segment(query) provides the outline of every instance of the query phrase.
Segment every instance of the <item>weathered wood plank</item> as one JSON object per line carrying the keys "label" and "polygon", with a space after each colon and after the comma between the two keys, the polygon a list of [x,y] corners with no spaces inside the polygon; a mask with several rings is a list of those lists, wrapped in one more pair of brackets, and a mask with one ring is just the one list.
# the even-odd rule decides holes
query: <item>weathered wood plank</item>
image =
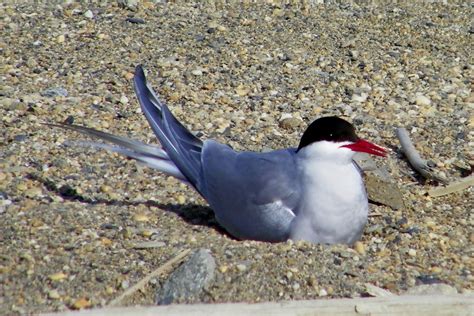
{"label": "weathered wood plank", "polygon": [[278,316],[315,315],[322,316],[326,315],[337,316],[369,315],[373,316],[380,315],[386,316],[395,315],[419,316],[424,315],[434,316],[438,315],[469,316],[474,316],[474,295],[460,295],[426,296],[398,296],[374,298],[340,299],[329,299],[297,301],[271,302],[254,304],[242,303],[210,304],[151,306],[123,307],[98,309],[50,314],[43,314],[54,316],[64,315],[77,316],[128,316],[137,315],[146,316],[150,315],[184,316],[188,315],[197,316],[210,316],[267,315]]}

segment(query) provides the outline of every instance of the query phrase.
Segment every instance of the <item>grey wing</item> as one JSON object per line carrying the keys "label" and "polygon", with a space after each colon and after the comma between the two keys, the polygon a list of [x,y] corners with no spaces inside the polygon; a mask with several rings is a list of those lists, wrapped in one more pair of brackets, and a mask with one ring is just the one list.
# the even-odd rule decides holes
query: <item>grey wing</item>
{"label": "grey wing", "polygon": [[229,147],[213,141],[205,141],[203,149],[203,181],[205,185],[204,196],[214,210],[219,223],[233,235],[241,239],[250,239],[268,241],[279,241],[288,239],[290,224],[294,217],[299,199],[299,183],[295,174],[297,172],[294,159],[294,150],[281,150],[268,153],[236,152]]}

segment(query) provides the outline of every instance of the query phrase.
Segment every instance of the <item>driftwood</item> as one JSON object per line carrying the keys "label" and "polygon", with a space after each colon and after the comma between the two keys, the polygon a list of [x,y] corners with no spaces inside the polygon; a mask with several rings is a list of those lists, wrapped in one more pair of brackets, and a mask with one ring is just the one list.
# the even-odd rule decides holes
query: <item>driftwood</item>
{"label": "driftwood", "polygon": [[432,168],[428,165],[426,160],[422,159],[418,152],[415,148],[409,136],[408,131],[404,128],[397,128],[396,133],[402,148],[402,150],[411,165],[419,174],[428,179],[433,179],[441,183],[446,184],[449,182],[445,179],[435,174]]}
{"label": "driftwood", "polygon": [[467,188],[474,185],[474,174],[467,177],[463,178],[444,187],[439,187],[429,190],[428,193],[430,196],[435,197],[441,196],[449,194],[466,189]]}
{"label": "driftwood", "polygon": [[129,288],[119,296],[110,302],[107,306],[114,306],[118,305],[127,297],[139,290],[144,288],[148,284],[150,280],[160,275],[169,271],[173,266],[175,264],[181,261],[190,253],[191,249],[186,249],[181,252],[174,257],[139,281],[138,283],[133,286]]}
{"label": "driftwood", "polygon": [[182,305],[124,307],[125,308],[110,308],[48,314],[43,315],[57,316],[61,315],[80,316],[133,316],[137,315],[146,316],[156,315],[179,316],[222,316],[253,315],[260,316],[265,315],[284,316],[307,315],[335,316],[376,315],[408,315],[415,316],[428,315],[432,316],[443,315],[462,316],[473,315],[474,307],[474,295],[452,295],[398,296],[371,298],[341,299],[328,299],[297,301],[271,302],[254,304],[241,303]]}

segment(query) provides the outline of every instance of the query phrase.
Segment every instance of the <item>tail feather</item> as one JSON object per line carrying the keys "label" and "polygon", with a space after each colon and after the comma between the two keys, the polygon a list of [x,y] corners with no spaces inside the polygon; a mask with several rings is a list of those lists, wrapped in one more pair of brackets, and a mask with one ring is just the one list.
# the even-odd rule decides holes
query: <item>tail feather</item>
{"label": "tail feather", "polygon": [[67,129],[75,131],[83,134],[101,139],[115,144],[119,146],[127,148],[133,151],[158,157],[162,159],[169,159],[167,153],[162,149],[158,147],[145,144],[139,141],[123,137],[100,131],[94,129],[76,125],[68,124],[59,124],[45,123],[45,125]]}
{"label": "tail feather", "polygon": [[116,145],[116,146],[104,143],[89,141],[82,141],[66,142],[67,145],[76,145],[86,147],[91,147],[103,149],[121,154],[144,164],[149,167],[159,170],[161,172],[174,177],[187,184],[190,183],[177,167],[169,158],[166,152],[162,149],[158,147],[148,145],[138,141],[123,137],[107,133],[90,128],[68,124],[57,124],[45,123],[45,125],[62,128],[74,131],[110,142]]}
{"label": "tail feather", "polygon": [[199,181],[201,173],[201,154],[203,142],[186,129],[173,115],[164,103],[162,103],[147,82],[145,75],[140,65],[136,67],[134,79],[134,85],[136,94],[142,109],[149,123],[169,157],[195,189],[199,191]]}
{"label": "tail feather", "polygon": [[109,151],[118,153],[127,157],[135,160],[151,168],[156,169],[165,174],[176,178],[179,180],[188,184],[188,182],[184,176],[179,170],[173,162],[168,159],[164,159],[160,157],[143,153],[137,152],[125,147],[115,146],[103,143],[88,141],[69,141],[64,144],[71,146],[75,146],[90,147],[102,149]]}

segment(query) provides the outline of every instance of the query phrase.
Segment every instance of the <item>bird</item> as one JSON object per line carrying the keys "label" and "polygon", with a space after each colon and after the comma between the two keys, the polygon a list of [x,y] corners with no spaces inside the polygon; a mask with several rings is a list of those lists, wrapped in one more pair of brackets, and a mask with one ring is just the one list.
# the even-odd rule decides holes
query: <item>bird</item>
{"label": "bird", "polygon": [[189,131],[173,114],[148,83],[142,65],[135,67],[134,89],[143,113],[162,147],[77,125],[50,123],[48,125],[76,131],[102,140],[102,142],[88,141],[81,144],[115,152],[136,160],[167,175],[174,177],[193,188],[204,198],[212,209],[218,223],[232,236],[240,240],[252,240],[268,242],[281,242],[291,239],[323,244],[352,244],[361,238],[368,218],[368,199],[363,180],[363,172],[352,159],[358,151],[384,158],[388,153],[384,148],[357,136],[353,125],[338,116],[327,116],[318,118],[311,123],[303,133],[298,146],[266,152],[236,151],[229,146],[210,139],[202,140]]}

